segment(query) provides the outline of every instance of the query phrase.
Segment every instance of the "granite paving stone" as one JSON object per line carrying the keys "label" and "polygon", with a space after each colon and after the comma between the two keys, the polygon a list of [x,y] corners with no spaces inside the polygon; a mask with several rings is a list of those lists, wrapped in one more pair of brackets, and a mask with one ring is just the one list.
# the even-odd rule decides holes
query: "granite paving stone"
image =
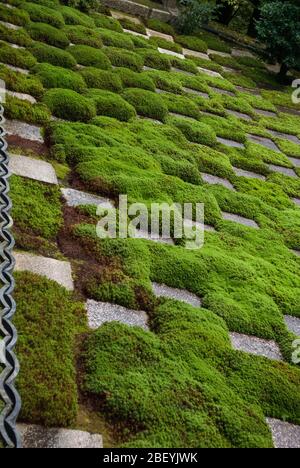
{"label": "granite paving stone", "polygon": [[226,179],[213,175],[205,173],[201,173],[201,175],[204,181],[209,184],[216,185],[221,185],[228,189],[233,190],[235,190],[234,186]]}
{"label": "granite paving stone", "polygon": [[225,220],[234,222],[245,225],[246,226],[258,229],[259,227],[257,223],[254,220],[246,218],[242,216],[235,214],[227,212],[222,212],[223,218]]}
{"label": "granite paving stone", "polygon": [[269,426],[272,433],[273,442],[275,448],[287,449],[288,448],[293,449],[300,448],[300,426],[288,423],[277,419],[271,418],[266,418],[267,423]]}
{"label": "granite paving stone", "polygon": [[287,328],[293,333],[298,336],[300,336],[300,318],[289,315],[285,315],[284,318]]}
{"label": "granite paving stone", "polygon": [[96,195],[81,191],[70,188],[62,188],[61,190],[63,195],[66,200],[68,206],[93,205],[100,206],[104,209],[111,209],[115,207],[112,201],[106,198],[101,197]]}
{"label": "granite paving stone", "polygon": [[9,160],[9,169],[13,174],[51,184],[56,184],[58,183],[55,171],[53,167],[50,163],[40,160],[30,158],[26,156],[16,155],[10,155]]}
{"label": "granite paving stone", "polygon": [[200,298],[196,295],[186,290],[170,287],[164,284],[161,284],[154,282],[152,284],[153,291],[156,297],[164,297],[184,302],[193,306],[194,307],[201,307],[202,302]]}
{"label": "granite paving stone", "polygon": [[233,348],[237,350],[256,355],[265,357],[274,360],[279,361],[283,360],[282,355],[278,346],[276,342],[272,340],[267,340],[253,336],[237,333],[231,332],[230,336]]}
{"label": "granite paving stone", "polygon": [[237,168],[233,166],[233,169],[236,175],[239,176],[253,178],[258,179],[264,181],[266,180],[266,177],[264,175],[256,173],[246,170],[239,168]]}
{"label": "granite paving stone", "polygon": [[43,139],[41,127],[40,127],[23,122],[15,120],[6,120],[4,128],[7,134],[17,136],[26,140],[35,141],[40,143],[44,143],[44,139]]}
{"label": "granite paving stone", "polygon": [[91,299],[88,299],[86,303],[86,307],[88,318],[88,324],[91,329],[97,329],[102,325],[107,322],[117,321],[125,324],[131,326],[138,326],[146,330],[148,329],[148,315],[143,311],[139,311],[128,309],[119,305],[102,302],[98,302]]}

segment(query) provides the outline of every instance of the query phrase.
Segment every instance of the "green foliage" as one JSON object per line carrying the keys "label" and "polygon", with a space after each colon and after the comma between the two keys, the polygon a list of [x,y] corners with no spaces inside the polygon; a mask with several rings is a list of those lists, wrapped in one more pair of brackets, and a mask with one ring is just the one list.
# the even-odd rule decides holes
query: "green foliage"
{"label": "green foliage", "polygon": [[147,49],[137,49],[137,53],[143,58],[144,64],[145,66],[156,69],[161,70],[170,70],[171,66],[170,60],[167,57],[155,50]]}
{"label": "green foliage", "polygon": [[196,119],[200,117],[198,106],[190,99],[184,96],[174,95],[170,93],[162,95],[162,99],[163,99],[170,113],[171,112],[181,114],[185,116],[192,117]]}
{"label": "green foliage", "polygon": [[28,50],[16,49],[10,46],[4,42],[0,40],[0,52],[1,62],[17,67],[26,69],[30,69],[35,65],[36,61],[35,57],[31,54]]}
{"label": "green foliage", "polygon": [[87,122],[91,120],[96,114],[96,110],[94,105],[92,101],[79,94],[74,91],[65,89],[61,89],[52,89],[46,92],[44,96],[43,100],[47,105],[51,111],[56,117],[72,121],[78,121]]}
{"label": "green foliage", "polygon": [[96,26],[92,17],[81,12],[73,8],[66,6],[64,6],[60,8],[60,11],[67,25],[79,25],[90,28],[94,28]]}
{"label": "green foliage", "polygon": [[76,44],[81,44],[86,45],[91,47],[100,48],[103,46],[100,36],[97,32],[89,28],[82,26],[69,26],[65,27],[64,31],[71,43]]}
{"label": "green foliage", "polygon": [[275,59],[289,67],[300,67],[299,49],[300,21],[300,8],[289,1],[283,2],[277,0],[262,5],[261,10],[261,15],[256,27],[259,39],[266,44],[266,49],[271,58]]}
{"label": "green foliage", "polygon": [[27,2],[22,5],[22,7],[29,15],[31,21],[41,23],[46,23],[53,26],[57,28],[63,28],[65,23],[64,24],[64,19],[61,13],[55,9],[29,2]]}
{"label": "green foliage", "polygon": [[169,24],[164,22],[157,19],[152,18],[147,20],[147,24],[148,28],[166,34],[173,36],[175,36],[175,31],[172,25]]}
{"label": "green foliage", "polygon": [[115,118],[121,121],[127,121],[136,115],[134,107],[129,104],[120,96],[116,94],[107,91],[103,91],[95,89],[88,90],[87,96],[93,100],[95,104],[97,112],[97,115],[101,115]]}
{"label": "green foliage", "polygon": [[[60,192],[57,187],[44,184],[34,180],[27,179],[12,175],[10,180],[11,188],[10,193],[13,204],[12,214],[14,218],[14,223],[15,227],[25,233],[31,233],[49,240],[55,239],[63,222],[62,217],[60,199]],[[42,211],[43,216],[40,215]]]}
{"label": "green foliage", "polygon": [[98,0],[62,0],[62,3],[72,7],[77,8],[82,11],[88,13],[92,10],[97,9],[98,5]]}
{"label": "green foliage", "polygon": [[206,43],[208,48],[214,50],[226,53],[231,53],[231,48],[229,44],[221,39],[216,35],[203,30],[199,31],[198,30],[196,34],[194,34]]}
{"label": "green foliage", "polygon": [[49,45],[64,49],[69,45],[69,41],[64,31],[56,28],[50,25],[43,23],[32,23],[26,27],[26,28],[31,38],[37,41],[44,42]]}
{"label": "green foliage", "polygon": [[134,31],[140,34],[146,35],[146,29],[144,25],[140,23],[135,23],[137,22],[132,21],[128,18],[121,18],[119,21],[123,28],[132,31]]}
{"label": "green foliage", "polygon": [[205,24],[208,24],[210,20],[214,17],[215,6],[211,3],[207,2],[201,3],[197,0],[179,0],[179,15],[176,19],[176,27],[179,32],[186,34],[190,34]]}
{"label": "green foliage", "polygon": [[198,37],[194,36],[190,36],[180,35],[176,37],[176,41],[184,47],[191,50],[200,52],[205,53],[207,52],[207,44],[202,40]]}
{"label": "green foliage", "polygon": [[105,46],[107,46],[119,48],[129,50],[133,50],[134,46],[132,41],[130,37],[124,33],[120,33],[115,31],[104,29],[99,28],[97,31],[99,34]]}
{"label": "green foliage", "polygon": [[163,48],[163,49],[172,51],[178,53],[182,53],[182,47],[178,44],[174,42],[171,42],[163,38],[153,36],[149,38],[149,43],[154,45],[157,47]]}
{"label": "green foliage", "polygon": [[2,21],[14,24],[18,26],[24,26],[30,22],[30,20],[29,16],[27,12],[21,9],[16,8],[12,9],[2,4],[0,4],[0,13],[1,21]]}
{"label": "green foliage", "polygon": [[125,88],[127,87],[140,88],[151,91],[155,91],[155,85],[153,80],[148,76],[144,73],[137,73],[132,70],[125,68],[120,67],[117,71],[118,75],[117,75],[121,80]]}
{"label": "green foliage", "polygon": [[122,84],[121,77],[116,73],[91,67],[87,67],[81,70],[80,69],[80,74],[83,78],[89,88],[93,88],[106,89],[110,91],[116,92],[120,92],[122,89]]}
{"label": "green foliage", "polygon": [[188,119],[173,118],[169,120],[171,124],[176,126],[185,136],[191,142],[209,146],[215,146],[217,142],[216,139],[216,135],[212,128],[205,124],[200,122],[189,121]]}
{"label": "green foliage", "polygon": [[27,32],[23,29],[15,30],[10,29],[1,24],[0,25],[0,40],[13,43],[18,45],[27,47],[32,41],[30,37]]}
{"label": "green foliage", "polygon": [[68,52],[58,48],[44,44],[40,42],[36,42],[31,45],[29,49],[38,62],[43,63],[43,62],[62,67],[69,69],[74,69],[77,63],[74,57]]}
{"label": "green foliage", "polygon": [[111,68],[111,65],[105,53],[100,50],[95,49],[95,48],[84,45],[76,45],[68,47],[68,52],[73,56],[80,65],[87,66],[95,67],[100,69],[107,70]]}
{"label": "green foliage", "polygon": [[7,95],[5,105],[5,109],[6,117],[10,119],[16,120],[23,121],[34,124],[41,125],[45,124],[49,121],[50,117],[50,113],[48,109],[45,105],[41,103],[37,103],[33,104],[26,100],[21,99]]}
{"label": "green foliage", "polygon": [[146,117],[164,121],[168,113],[168,109],[159,95],[146,90],[135,88],[124,90],[123,96],[136,110],[138,114]]}
{"label": "green foliage", "polygon": [[104,52],[110,61],[113,66],[118,67],[125,67],[136,72],[142,71],[143,63],[143,58],[139,54],[132,51],[127,51],[127,50],[110,47],[104,48]]}
{"label": "green foliage", "polygon": [[96,27],[101,28],[107,29],[121,33],[123,32],[122,28],[118,20],[115,19],[111,17],[106,16],[103,14],[98,13],[94,13],[91,15],[94,20]]}
{"label": "green foliage", "polygon": [[61,88],[70,89],[77,92],[82,93],[86,86],[85,82],[80,74],[70,70],[61,67],[57,67],[46,63],[42,63],[35,66],[32,71],[40,80],[45,88]]}
{"label": "green foliage", "polygon": [[54,282],[28,272],[21,273],[17,272],[14,296],[18,304],[15,322],[19,332],[17,351],[20,362],[21,370],[18,380],[18,387],[22,400],[22,413],[21,417],[30,423],[35,423],[53,427],[66,427],[75,422],[77,413],[77,392],[74,356],[75,342],[75,336],[78,326],[84,315],[81,304],[72,301],[71,295],[63,288]]}
{"label": "green foliage", "polygon": [[37,77],[29,75],[25,75],[22,73],[16,72],[0,64],[0,77],[6,84],[6,88],[12,91],[29,94],[36,98],[40,98],[43,93],[43,87],[40,81]]}

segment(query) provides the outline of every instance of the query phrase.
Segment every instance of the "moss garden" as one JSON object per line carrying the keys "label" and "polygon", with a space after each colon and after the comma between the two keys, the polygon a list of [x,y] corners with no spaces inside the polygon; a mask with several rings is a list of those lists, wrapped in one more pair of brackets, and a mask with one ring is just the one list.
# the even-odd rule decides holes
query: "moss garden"
{"label": "moss garden", "polygon": [[[118,14],[99,4],[88,13],[59,0],[0,0],[0,76],[9,92],[5,103],[5,119],[40,128],[42,139],[38,142],[23,136],[9,135],[10,152],[51,164],[57,175],[58,185],[13,174],[10,182],[16,251],[70,262],[75,289],[71,292],[53,280],[29,271],[17,271],[14,297],[18,306],[15,321],[19,336],[16,351],[22,367],[16,384],[22,399],[21,422],[102,433],[105,447],[168,448],[267,448],[275,446],[266,417],[300,426],[300,369],[292,358],[297,333],[287,325],[287,316],[300,324],[300,105],[293,103],[291,83],[280,83],[258,46],[243,34],[230,39],[200,28],[192,34],[176,31],[172,24]],[[70,207],[60,190],[70,188],[108,199],[117,206],[119,194],[127,194],[129,203],[205,203],[205,246],[197,250],[187,250],[184,239],[167,244],[145,239],[99,239],[96,230],[96,207],[83,202]],[[148,329],[130,325],[116,319],[93,329],[88,324],[86,302],[92,300],[147,313]],[[273,343],[281,354],[280,361],[234,347],[231,339],[234,333]],[[171,297],[156,297],[152,282],[190,292],[202,300],[199,308]],[[246,218],[257,228],[226,219],[226,213]],[[289,75],[300,76],[293,68]],[[81,418],[87,410],[90,418]]]}

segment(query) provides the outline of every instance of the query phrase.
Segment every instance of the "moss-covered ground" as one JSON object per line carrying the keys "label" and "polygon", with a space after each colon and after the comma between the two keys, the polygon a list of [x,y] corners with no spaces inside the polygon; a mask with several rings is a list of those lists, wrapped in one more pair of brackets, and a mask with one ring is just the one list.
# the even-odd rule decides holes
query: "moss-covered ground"
{"label": "moss-covered ground", "polygon": [[[118,200],[118,194],[127,194],[129,202],[205,203],[205,223],[215,227],[215,232],[206,232],[204,248],[197,250],[187,250],[183,241],[171,246],[140,239],[99,239],[96,234],[97,217],[94,209],[83,207],[66,211],[58,188],[15,176],[10,180],[17,247],[52,257],[70,259],[77,288],[74,297],[51,281],[26,273],[16,275],[17,325],[20,337],[17,351],[22,366],[18,385],[23,401],[22,420],[49,425],[79,427],[107,432],[106,445],[133,447],[271,447],[273,441],[264,417],[273,417],[300,425],[299,368],[291,363],[292,343],[295,338],[286,328],[284,314],[300,317],[300,262],[293,250],[300,250],[300,211],[293,199],[300,199],[300,170],[292,158],[300,160],[300,145],[276,135],[273,131],[300,137],[300,119],[289,112],[300,110],[291,100],[292,87],[280,85],[273,74],[266,69],[262,57],[223,57],[215,52],[231,53],[232,45],[203,30],[192,36],[177,36],[171,26],[154,20],[142,25],[112,18],[107,11],[88,15],[56,2],[33,1],[9,0],[14,9],[1,4],[0,18],[22,27],[14,32],[0,25],[0,75],[10,91],[30,94],[38,100],[35,105],[10,95],[6,104],[6,117],[43,126],[47,151],[35,155],[52,163],[62,184]],[[150,319],[150,332],[111,322],[92,332],[87,330],[82,302],[87,298],[114,303],[134,309],[147,311]],[[285,361],[278,362],[232,350],[229,331],[237,332],[277,341]],[[151,281],[189,290],[202,298],[202,308],[194,308],[179,302],[154,298]],[[174,36],[174,44],[122,32],[124,27],[144,35],[146,26]],[[257,222],[259,230],[223,220],[223,211],[240,215]],[[202,172],[228,179],[236,190],[204,183]],[[178,53],[183,47],[196,52],[185,60],[158,51],[157,46]],[[277,146],[278,151],[251,142],[248,135],[266,137]],[[295,178],[271,171],[269,164],[295,169]],[[266,180],[236,176],[236,167],[264,176]],[[240,148],[225,146],[218,138],[233,140],[244,145]],[[209,48],[211,61],[199,58],[197,52],[206,53]],[[9,65],[30,70],[28,75],[10,69]],[[221,74],[215,77],[200,71],[198,67]],[[272,116],[263,115],[256,110],[273,112]],[[12,48],[11,42],[27,49]],[[51,121],[51,115],[63,120]]]}

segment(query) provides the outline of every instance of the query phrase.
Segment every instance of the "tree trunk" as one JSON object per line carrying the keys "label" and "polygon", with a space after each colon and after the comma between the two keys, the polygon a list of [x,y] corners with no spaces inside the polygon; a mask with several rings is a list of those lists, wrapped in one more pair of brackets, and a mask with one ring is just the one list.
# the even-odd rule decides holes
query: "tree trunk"
{"label": "tree trunk", "polygon": [[260,16],[260,12],[259,8],[255,7],[252,14],[248,27],[248,29],[247,34],[252,37],[256,37],[257,33],[256,28],[256,21],[259,20]]}
{"label": "tree trunk", "polygon": [[228,26],[234,14],[234,7],[228,4],[224,4],[221,0],[217,0],[215,4],[219,7],[217,11],[217,16],[218,14],[217,20],[221,23],[227,26]]}
{"label": "tree trunk", "polygon": [[278,78],[280,82],[284,83],[286,81],[287,77],[287,73],[289,69],[289,67],[284,63],[282,63],[280,70],[278,74]]}

